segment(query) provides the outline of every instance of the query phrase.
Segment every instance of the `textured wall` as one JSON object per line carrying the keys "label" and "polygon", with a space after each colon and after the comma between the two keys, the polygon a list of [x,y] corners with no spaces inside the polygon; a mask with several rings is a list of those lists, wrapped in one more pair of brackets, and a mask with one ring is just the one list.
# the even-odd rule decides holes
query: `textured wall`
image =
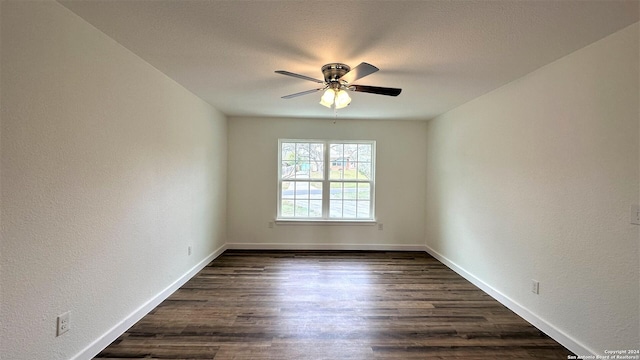
{"label": "textured wall", "polygon": [[[0,260],[2,293],[0,315],[0,359],[70,359],[225,243],[226,225],[226,120],[223,115],[57,3],[53,2],[2,2],[1,97],[1,198],[2,238]],[[56,338],[56,315],[71,310],[71,331]],[[193,246],[193,255],[186,254],[188,245]]]}
{"label": "textured wall", "polygon": [[[601,353],[608,350],[637,348],[640,343],[639,324],[639,226],[630,224],[629,208],[639,200],[639,157],[638,24],[635,24],[429,122],[427,134],[427,242],[429,247],[591,351]],[[531,278],[540,281],[540,295],[530,292]]]}
{"label": "textured wall", "polygon": [[[424,193],[426,145],[424,139],[426,122],[394,121],[339,120],[334,124],[332,120],[253,118],[232,118],[229,122],[229,172],[228,241],[231,246],[267,246],[344,248],[349,246],[360,248],[400,248],[404,246],[415,248],[424,248]],[[385,226],[383,231],[372,225],[277,225],[273,228],[268,228],[268,223],[276,219],[278,138],[305,139],[353,140],[376,140],[376,219]]]}

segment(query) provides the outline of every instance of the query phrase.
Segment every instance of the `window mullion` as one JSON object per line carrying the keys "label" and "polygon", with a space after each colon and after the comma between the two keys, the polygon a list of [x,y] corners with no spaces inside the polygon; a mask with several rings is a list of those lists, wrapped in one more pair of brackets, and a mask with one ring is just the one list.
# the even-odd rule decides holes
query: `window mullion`
{"label": "window mullion", "polygon": [[278,218],[282,216],[282,190],[283,182],[282,175],[283,177],[282,170],[282,161],[283,163],[282,155],[283,141],[279,139],[278,144],[278,177],[277,200],[276,217]]}
{"label": "window mullion", "polygon": [[329,215],[330,205],[329,207],[330,199],[330,191],[329,172],[330,168],[329,159],[329,143],[325,141],[323,148],[323,160],[324,164],[323,169],[323,175],[322,208],[322,219],[329,219]]}

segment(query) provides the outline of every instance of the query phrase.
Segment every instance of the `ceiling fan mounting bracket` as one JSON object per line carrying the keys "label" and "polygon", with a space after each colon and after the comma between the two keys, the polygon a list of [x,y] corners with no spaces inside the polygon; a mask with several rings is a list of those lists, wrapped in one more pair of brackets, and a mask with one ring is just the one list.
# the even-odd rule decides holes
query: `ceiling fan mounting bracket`
{"label": "ceiling fan mounting bracket", "polygon": [[[352,69],[347,65],[342,63],[330,63],[322,66],[322,72],[324,76],[325,82],[331,86],[333,88],[339,87],[343,84],[338,80]],[[332,86],[332,83],[337,84]]]}

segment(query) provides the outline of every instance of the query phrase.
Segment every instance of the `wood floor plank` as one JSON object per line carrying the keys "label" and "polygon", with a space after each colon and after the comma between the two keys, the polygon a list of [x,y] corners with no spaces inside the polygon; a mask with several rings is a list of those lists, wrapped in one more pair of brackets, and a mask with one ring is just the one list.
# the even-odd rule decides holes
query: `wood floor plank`
{"label": "wood floor plank", "polygon": [[153,359],[254,359],[258,360],[319,359],[566,359],[569,351],[429,255],[420,252],[308,251],[226,251],[99,354],[96,359],[148,358]]}

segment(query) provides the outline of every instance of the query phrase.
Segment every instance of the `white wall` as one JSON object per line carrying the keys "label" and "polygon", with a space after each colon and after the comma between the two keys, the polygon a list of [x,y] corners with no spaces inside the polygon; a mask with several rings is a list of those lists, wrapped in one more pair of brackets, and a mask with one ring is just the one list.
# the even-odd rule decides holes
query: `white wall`
{"label": "white wall", "polygon": [[[226,226],[226,117],[56,2],[4,2],[2,6],[1,51],[1,210],[2,228],[1,259],[0,359],[70,359],[199,264],[224,245]],[[71,310],[71,331],[56,338],[56,315]],[[188,245],[193,246],[193,255],[187,256]]]}
{"label": "white wall", "polygon": [[[544,67],[518,80],[455,109],[427,123],[427,243],[432,252],[465,274],[492,289],[517,308],[538,319],[543,328],[557,331],[563,341],[579,354],[588,351],[601,354],[606,350],[636,349],[640,343],[639,324],[639,227],[630,223],[629,208],[639,201],[639,154],[638,23]],[[531,278],[540,281],[540,295],[530,292]]]}
{"label": "white wall", "polygon": [[[424,249],[424,220],[425,215],[424,193],[426,147],[424,139],[426,122],[391,121],[339,120],[334,124],[332,119],[230,118],[229,123],[228,232],[228,247],[259,248],[393,249]],[[384,227],[383,231],[374,225],[277,225],[273,228],[268,228],[268,223],[275,220],[277,199],[278,138],[350,140],[376,140],[377,163],[376,168],[376,218]]]}

